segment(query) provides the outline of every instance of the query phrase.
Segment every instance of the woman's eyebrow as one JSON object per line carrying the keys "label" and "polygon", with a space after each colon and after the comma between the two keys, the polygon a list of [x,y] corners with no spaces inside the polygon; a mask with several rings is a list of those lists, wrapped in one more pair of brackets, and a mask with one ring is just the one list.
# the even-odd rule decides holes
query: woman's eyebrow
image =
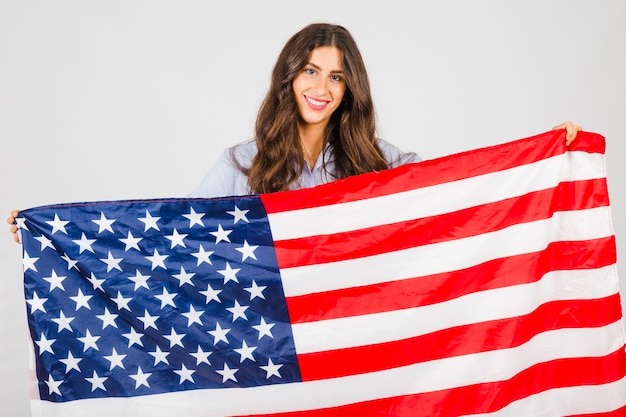
{"label": "woman's eyebrow", "polygon": [[[308,65],[314,68],[319,71],[323,70],[322,69],[321,67],[312,62],[308,62]],[[341,69],[337,70],[331,70],[330,73],[338,73],[343,74],[343,70]]]}

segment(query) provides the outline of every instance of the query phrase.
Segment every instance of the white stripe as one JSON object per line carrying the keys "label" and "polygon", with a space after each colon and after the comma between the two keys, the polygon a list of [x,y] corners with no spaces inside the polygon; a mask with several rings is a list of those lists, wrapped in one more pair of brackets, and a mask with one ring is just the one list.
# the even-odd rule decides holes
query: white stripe
{"label": "white stripe", "polygon": [[[567,329],[544,333],[518,348],[450,358],[369,374],[303,383],[281,384],[253,388],[231,389],[199,390],[129,398],[116,398],[72,401],[65,403],[53,403],[41,401],[42,416],[103,417],[117,416],[150,417],[182,416],[189,417],[223,417],[232,415],[294,411],[330,407],[382,398],[440,390],[480,383],[506,380],[532,365],[564,357],[602,357],[614,352],[624,345],[621,321],[602,328],[586,329]],[[623,381],[619,385],[617,403],[626,403],[626,386]],[[544,407],[557,407],[555,403],[546,403]],[[602,386],[598,386],[599,396],[604,395]],[[615,387],[611,384],[607,388],[611,394]]]}
{"label": "white stripe", "polygon": [[502,171],[442,184],[370,199],[321,207],[270,214],[269,219],[273,237],[276,241],[303,237],[336,233],[438,215],[482,204],[490,203],[532,192],[556,187],[561,181],[587,180],[605,177],[603,155],[580,152],[572,152],[567,154]]}
{"label": "white stripe", "polygon": [[499,231],[487,233],[481,235],[366,257],[330,263],[280,269],[286,297],[374,284],[381,282],[399,280],[462,269],[490,260],[543,250],[550,242],[565,240],[585,240],[613,236],[610,220],[610,211],[608,206],[586,210],[559,212],[549,219],[514,225]]}
{"label": "white stripe", "polygon": [[626,376],[620,380],[609,384],[560,388],[546,391],[512,403],[508,406],[492,413],[467,415],[463,417],[546,417],[570,415],[577,415],[608,412],[618,409],[626,404]]}
{"label": "white stripe", "polygon": [[436,304],[387,312],[298,324],[292,326],[296,350],[300,354],[369,345],[405,339],[430,333],[442,329],[493,320],[527,315],[546,302],[561,300],[594,299],[603,298],[617,293],[615,264],[601,269],[561,271],[548,273],[538,282],[472,293],[452,300]]}

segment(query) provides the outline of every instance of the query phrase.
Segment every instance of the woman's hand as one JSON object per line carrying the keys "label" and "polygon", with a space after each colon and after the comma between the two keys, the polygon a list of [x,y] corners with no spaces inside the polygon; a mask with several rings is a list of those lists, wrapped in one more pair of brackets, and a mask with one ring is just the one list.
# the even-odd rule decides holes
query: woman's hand
{"label": "woman's hand", "polygon": [[571,122],[566,122],[556,126],[551,129],[553,130],[562,129],[566,129],[566,145],[569,146],[573,141],[576,137],[578,132],[582,130],[581,127]]}
{"label": "woman's hand", "polygon": [[20,243],[20,241],[18,233],[18,228],[16,224],[15,223],[16,217],[18,216],[19,212],[18,210],[13,210],[10,214],[10,215],[7,219],[7,223],[11,225],[10,230],[13,235],[13,239],[16,243]]}

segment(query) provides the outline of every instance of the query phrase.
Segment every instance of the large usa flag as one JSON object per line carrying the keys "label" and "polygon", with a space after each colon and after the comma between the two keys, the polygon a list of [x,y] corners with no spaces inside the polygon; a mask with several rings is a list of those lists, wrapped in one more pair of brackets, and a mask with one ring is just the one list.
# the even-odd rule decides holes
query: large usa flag
{"label": "large usa flag", "polygon": [[626,352],[616,265],[616,252],[605,173],[605,141],[600,135],[582,132],[570,148],[565,147],[563,131],[552,131],[530,138],[346,179],[310,189],[271,194],[211,199],[166,199],[60,204],[23,210],[18,220],[23,242],[25,297],[34,350],[37,396],[33,401],[33,416],[60,416],[598,416],[626,416]]}

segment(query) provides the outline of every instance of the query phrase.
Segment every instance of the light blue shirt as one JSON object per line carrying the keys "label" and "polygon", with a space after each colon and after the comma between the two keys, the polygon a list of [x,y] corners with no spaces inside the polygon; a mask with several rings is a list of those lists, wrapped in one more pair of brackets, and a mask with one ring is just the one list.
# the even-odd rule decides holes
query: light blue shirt
{"label": "light blue shirt", "polygon": [[[233,157],[238,161],[241,166],[249,167],[258,150],[255,141],[251,141],[234,146],[225,150],[207,173],[197,188],[189,194],[189,197],[198,198],[206,198],[247,195],[252,194],[248,182],[248,177],[238,169]],[[329,144],[323,154],[321,152],[312,170],[306,163],[300,178],[291,185],[290,189],[308,188],[335,180],[335,178],[327,172],[334,172],[334,160],[332,148]],[[408,163],[422,161],[416,153],[410,152],[406,153],[386,141],[379,139],[378,143],[383,155],[388,162],[389,168],[394,168]],[[324,154],[326,159],[324,166]]]}

